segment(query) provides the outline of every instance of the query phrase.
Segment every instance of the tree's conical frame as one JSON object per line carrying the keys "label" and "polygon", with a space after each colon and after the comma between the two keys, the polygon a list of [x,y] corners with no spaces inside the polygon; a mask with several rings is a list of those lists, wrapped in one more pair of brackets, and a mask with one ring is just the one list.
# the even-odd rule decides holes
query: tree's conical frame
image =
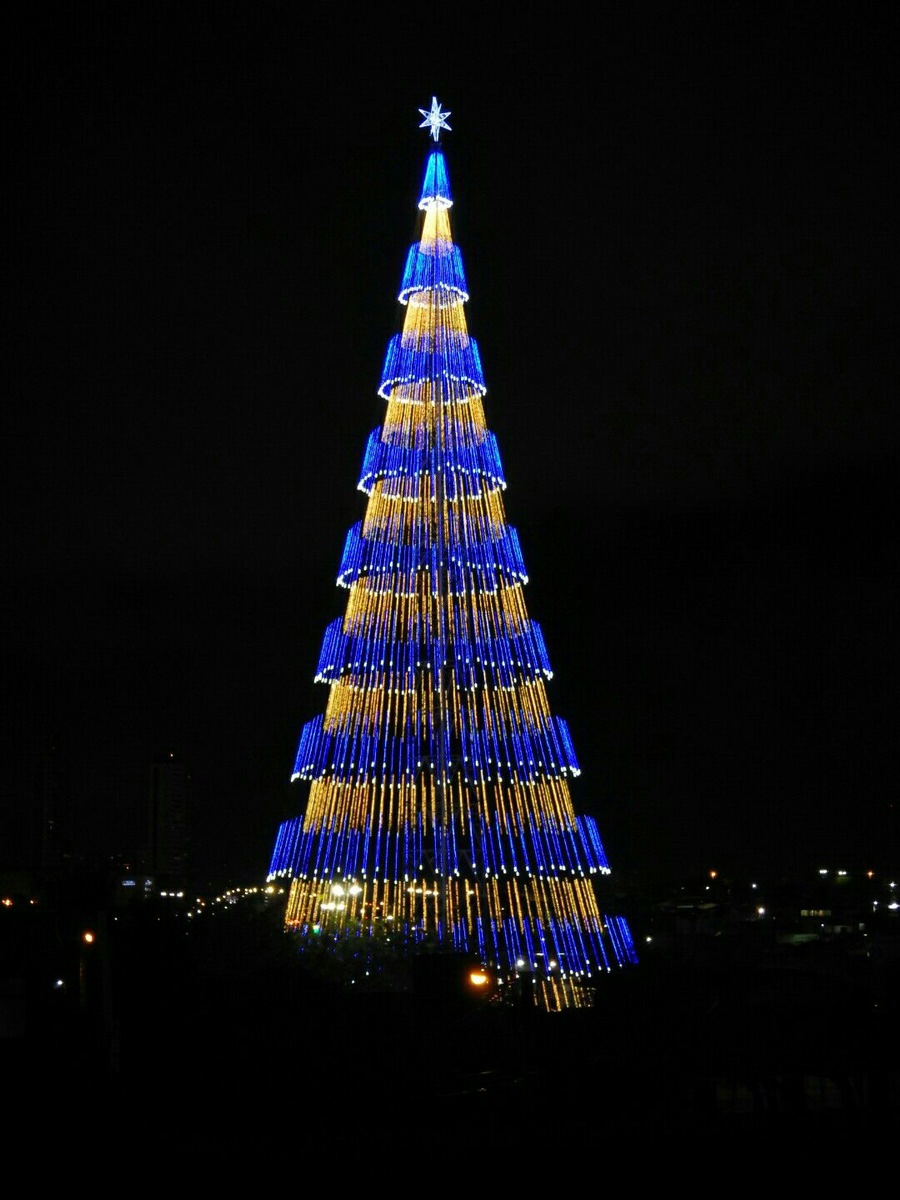
{"label": "tree's conical frame", "polygon": [[506,484],[496,442],[486,425],[483,403],[486,388],[477,344],[468,332],[464,310],[468,295],[462,256],[451,235],[452,194],[439,131],[449,126],[435,99],[426,119],[435,142],[427,157],[421,194],[421,235],[408,254],[398,298],[405,309],[402,330],[388,344],[379,392],[386,403],[384,422],[367,441],[358,487],[368,497],[364,517],[347,535],[337,583],[349,591],[344,615],[326,630],[315,678],[329,686],[328,706],[302,732],[292,778],[309,785],[304,813],[280,825],[268,878],[291,880],[285,919],[304,949],[332,954],[356,979],[397,978],[396,966],[428,952],[452,951],[476,956],[495,973],[502,994],[512,994],[514,981],[528,979],[537,1005],[551,1011],[590,1003],[602,975],[637,961],[628,921],[601,912],[596,882],[610,871],[595,820],[574,810],[569,781],[580,773],[566,723],[551,714],[546,685],[552,674],[540,626],[528,617],[523,591],[527,577],[516,531],[506,521],[502,496]]}

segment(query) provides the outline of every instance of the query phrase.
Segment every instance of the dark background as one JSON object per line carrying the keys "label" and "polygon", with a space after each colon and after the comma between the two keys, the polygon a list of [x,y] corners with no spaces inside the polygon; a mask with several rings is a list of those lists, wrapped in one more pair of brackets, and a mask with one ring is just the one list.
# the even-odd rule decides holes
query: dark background
{"label": "dark background", "polygon": [[469,329],[480,345],[488,388],[485,408],[507,472],[506,506],[532,576],[525,600],[542,627],[555,670],[550,703],[569,723],[582,769],[575,804],[596,815],[613,868],[625,877],[796,870],[813,864],[898,866],[897,763],[895,267],[895,18],[879,5],[629,4],[552,15],[545,5],[454,8],[195,4],[34,6],[5,19],[6,299],[2,568],[3,790],[0,866],[27,854],[28,767],[42,738],[55,747],[60,823],[75,845],[99,854],[133,850],[144,838],[147,769],[154,755],[175,753],[191,770],[193,859],[198,882],[264,878],[278,824],[303,806],[288,782],[301,726],[324,707],[328,691],[311,683],[324,628],[347,601],[334,582],[347,529],[365,511],[356,482],[367,436],[384,415],[377,391],[385,345],[400,323],[398,291],[429,143],[418,112],[438,96],[453,129],[443,137],[456,203],[451,217],[470,283]]}

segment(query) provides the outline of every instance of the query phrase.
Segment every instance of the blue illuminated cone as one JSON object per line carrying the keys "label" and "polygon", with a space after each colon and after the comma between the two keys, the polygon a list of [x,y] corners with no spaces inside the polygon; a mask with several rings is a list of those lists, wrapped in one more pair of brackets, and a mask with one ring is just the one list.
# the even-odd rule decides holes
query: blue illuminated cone
{"label": "blue illuminated cone", "polygon": [[330,687],[326,710],[303,728],[292,777],[307,788],[305,811],[279,828],[268,877],[291,881],[285,920],[305,948],[314,943],[377,974],[387,952],[409,958],[435,949],[475,955],[492,968],[510,995],[518,974],[533,978],[537,1004],[552,1010],[592,1003],[594,989],[607,972],[637,961],[627,920],[601,913],[595,883],[610,870],[594,819],[575,814],[569,781],[580,773],[566,723],[551,713],[546,686],[552,674],[541,628],[527,614],[524,593],[527,577],[518,537],[505,518],[502,494],[506,486],[496,440],[486,427],[482,398],[486,390],[478,346],[467,330],[464,308],[468,295],[462,256],[452,240],[449,214],[453,201],[439,131],[448,127],[435,99],[425,118],[435,142],[427,156],[419,206],[423,216],[420,240],[409,250],[398,298],[405,308],[403,329],[387,346],[379,393],[386,403],[384,423],[368,437],[358,487],[368,497],[363,519],[348,532],[336,583],[348,591],[345,612],[325,632],[315,678]]}

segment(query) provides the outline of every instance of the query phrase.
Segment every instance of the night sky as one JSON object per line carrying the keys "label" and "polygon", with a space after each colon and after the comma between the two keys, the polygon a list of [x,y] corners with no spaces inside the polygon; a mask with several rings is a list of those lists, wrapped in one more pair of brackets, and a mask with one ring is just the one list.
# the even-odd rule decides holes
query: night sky
{"label": "night sky", "polygon": [[591,29],[542,5],[509,5],[509,21],[483,27],[483,6],[330,6],[177,4],[32,5],[5,30],[6,296],[2,562],[3,786],[0,867],[22,855],[27,766],[42,738],[56,747],[59,821],[76,846],[102,855],[141,844],[149,762],[171,751],[191,770],[193,859],[198,880],[253,882],[264,877],[279,821],[303,808],[288,781],[302,725],[324,708],[328,689],[311,682],[324,630],[347,600],[334,583],[347,529],[365,513],[356,482],[367,438],[385,411],[376,393],[386,344],[402,320],[396,296],[408,246],[417,238],[419,185],[429,141],[418,112],[438,96],[453,130],[443,138],[456,204],[450,216],[469,280],[468,326],[480,347],[488,389],[484,407],[507,473],[506,507],[532,577],[525,596],[554,664],[550,703],[568,721],[583,774],[574,786],[575,806],[596,816],[612,866],[624,879],[706,871],[762,873],[846,862],[900,867],[897,804],[897,566],[896,129],[886,116],[895,84],[896,17],[880,5],[634,4],[597,7]]}

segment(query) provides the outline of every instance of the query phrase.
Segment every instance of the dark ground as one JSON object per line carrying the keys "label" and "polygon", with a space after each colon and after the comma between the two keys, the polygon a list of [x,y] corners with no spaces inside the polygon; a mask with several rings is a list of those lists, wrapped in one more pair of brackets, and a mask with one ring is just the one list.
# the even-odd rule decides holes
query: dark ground
{"label": "dark ground", "polygon": [[[885,1161],[900,1129],[900,959],[895,937],[873,937],[866,955],[847,943],[774,949],[746,938],[685,936],[644,954],[638,966],[604,978],[593,1007],[561,1013],[468,1001],[458,994],[350,994],[304,972],[279,931],[277,910],[260,909],[205,917],[191,928],[151,913],[99,922],[95,956],[87,960],[82,1009],[76,996],[30,999],[22,1036],[3,1038],[4,1092],[24,1130],[52,1115],[55,1145],[112,1147],[125,1162],[136,1156],[162,1180],[176,1167],[229,1180],[230,1164],[257,1162],[288,1173],[294,1157],[322,1151],[343,1176],[388,1147],[408,1157],[450,1154],[466,1166],[515,1153],[517,1162],[601,1164],[611,1156],[654,1179],[683,1163],[681,1154],[739,1155],[747,1170],[771,1168],[786,1155],[807,1181],[813,1171]],[[30,938],[32,984],[49,965],[35,958],[36,939]]]}

